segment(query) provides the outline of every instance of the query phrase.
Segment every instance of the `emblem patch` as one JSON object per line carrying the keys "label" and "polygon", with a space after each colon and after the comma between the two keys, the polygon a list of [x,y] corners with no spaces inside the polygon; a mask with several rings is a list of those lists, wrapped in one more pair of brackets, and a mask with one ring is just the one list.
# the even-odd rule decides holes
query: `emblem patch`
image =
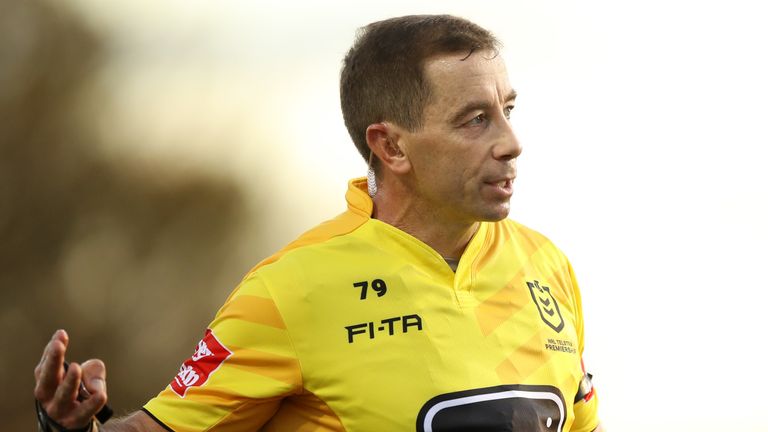
{"label": "emblem patch", "polygon": [[170,385],[171,389],[179,396],[183,398],[190,387],[201,386],[207,382],[211,374],[217,370],[221,365],[232,353],[222,344],[218,340],[210,329],[207,329],[203,339],[199,342],[194,354],[182,364],[178,373]]}
{"label": "emblem patch", "polygon": [[550,287],[540,285],[539,281],[535,280],[532,282],[526,282],[534,302],[537,307],[542,320],[556,332],[560,332],[564,326],[564,321],[560,312],[558,303],[550,291]]}

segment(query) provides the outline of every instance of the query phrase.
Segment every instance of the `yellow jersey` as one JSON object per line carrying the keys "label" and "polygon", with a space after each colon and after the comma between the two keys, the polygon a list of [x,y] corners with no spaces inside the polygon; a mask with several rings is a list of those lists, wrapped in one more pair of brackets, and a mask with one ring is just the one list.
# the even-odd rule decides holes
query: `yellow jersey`
{"label": "yellow jersey", "polygon": [[347,193],[348,211],[312,229],[250,271],[220,309],[196,349],[167,388],[145,405],[144,410],[166,428],[176,431],[453,431],[591,431],[598,425],[597,400],[582,367],[583,327],[579,290],[568,260],[546,237],[511,220],[481,223],[454,271],[439,254],[419,239],[371,217],[373,204],[365,191],[365,179],[354,179]]}

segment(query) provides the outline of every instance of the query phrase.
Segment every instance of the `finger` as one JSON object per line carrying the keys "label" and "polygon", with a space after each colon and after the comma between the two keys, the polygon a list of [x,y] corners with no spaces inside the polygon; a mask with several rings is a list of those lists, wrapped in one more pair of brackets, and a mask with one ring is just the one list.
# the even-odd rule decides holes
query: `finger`
{"label": "finger", "polygon": [[[84,377],[84,372],[82,367],[76,363],[71,363],[65,376],[56,392],[55,397],[47,411],[50,417],[66,428],[72,429],[76,429],[85,427],[99,410],[106,402],[106,391],[99,391],[99,384],[91,385],[97,394],[88,396],[82,403],[77,401],[81,389],[80,384]],[[103,381],[99,375],[94,379]],[[94,369],[94,364],[89,367]]]}
{"label": "finger", "polygon": [[81,379],[89,394],[83,401],[79,403],[75,409],[66,416],[71,419],[73,425],[80,426],[86,426],[91,420],[107,402],[106,383],[105,379],[106,375],[106,369],[104,363],[100,360],[94,359],[84,362],[80,367],[82,372]]}
{"label": "finger", "polygon": [[78,364],[72,362],[64,378],[55,393],[52,403],[45,407],[49,415],[55,419],[55,416],[64,416],[73,407],[77,397],[80,382],[82,374],[82,370]]}
{"label": "finger", "polygon": [[88,423],[101,409],[106,404],[107,400],[106,392],[101,391],[93,394],[79,404],[77,408],[71,414],[77,423],[84,425]]}
{"label": "finger", "polygon": [[63,365],[66,349],[68,342],[68,336],[64,330],[59,330],[54,333],[52,338],[46,346],[39,364],[35,369],[36,384],[35,389],[35,397],[39,400],[46,401],[52,398],[63,376]]}
{"label": "finger", "polygon": [[57,330],[53,335],[51,339],[45,347],[39,363],[37,365],[35,370],[36,378],[39,378],[39,374],[43,372],[46,364],[48,364],[52,361],[55,361],[58,355],[62,355],[63,360],[63,356],[62,347],[65,352],[68,344],[68,334],[63,330]]}

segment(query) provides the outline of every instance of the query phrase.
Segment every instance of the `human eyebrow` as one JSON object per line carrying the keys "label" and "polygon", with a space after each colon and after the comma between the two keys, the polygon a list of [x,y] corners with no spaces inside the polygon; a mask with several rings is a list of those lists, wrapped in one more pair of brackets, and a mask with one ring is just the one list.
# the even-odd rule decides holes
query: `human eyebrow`
{"label": "human eyebrow", "polygon": [[516,100],[517,96],[517,92],[513,89],[511,89],[507,94],[507,95],[504,100],[505,100],[505,103],[508,102]]}
{"label": "human eyebrow", "polygon": [[[471,101],[461,107],[455,114],[451,116],[451,122],[455,124],[460,122],[470,113],[477,110],[487,110],[491,108],[492,104],[486,101]],[[517,92],[513,89],[509,91],[504,99],[505,104],[515,100],[517,96]]]}

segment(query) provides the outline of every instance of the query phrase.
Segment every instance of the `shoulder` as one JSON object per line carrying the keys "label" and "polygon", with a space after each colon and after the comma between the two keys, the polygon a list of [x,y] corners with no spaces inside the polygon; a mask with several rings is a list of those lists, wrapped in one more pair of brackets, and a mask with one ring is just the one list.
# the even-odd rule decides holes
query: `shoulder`
{"label": "shoulder", "polygon": [[286,270],[285,267],[304,265],[306,260],[315,252],[324,248],[331,247],[335,244],[354,241],[355,237],[350,235],[359,229],[370,219],[355,213],[347,211],[334,218],[321,223],[307,231],[278,251],[260,262],[250,270],[245,279],[252,277],[257,272],[265,273],[275,269]]}
{"label": "shoulder", "polygon": [[306,300],[320,287],[329,281],[339,268],[350,262],[340,257],[339,252],[350,254],[346,246],[360,241],[359,236],[353,234],[366,223],[366,219],[348,211],[332,219],[324,222],[306,232],[277,252],[263,260],[251,269],[230,294],[217,315],[216,322],[223,322],[230,318],[250,322],[258,322],[275,329],[287,329],[287,315],[309,304]]}
{"label": "shoulder", "polygon": [[572,270],[570,262],[565,253],[548,237],[540,232],[512,219],[506,219],[498,222],[490,223],[486,241],[488,253],[501,258],[500,261],[512,266],[519,267],[532,274],[543,274],[555,276],[566,285],[570,284]]}
{"label": "shoulder", "polygon": [[505,241],[509,244],[514,247],[526,249],[531,253],[540,252],[546,249],[550,253],[556,254],[565,257],[563,253],[555,244],[551,239],[537,230],[529,227],[517,221],[510,219],[503,220],[489,224],[489,234],[492,241]]}
{"label": "shoulder", "polygon": [[512,219],[505,219],[497,223],[500,229],[507,230],[517,237],[529,238],[538,242],[552,242],[544,234],[530,227]]}
{"label": "shoulder", "polygon": [[362,229],[371,218],[347,211],[332,219],[323,222],[302,234],[277,252],[261,261],[248,272],[234,292],[230,295],[230,299],[245,291],[256,290],[263,296],[275,299],[305,294],[346,268],[354,266],[356,261],[362,260],[365,255],[359,252],[367,241]]}

